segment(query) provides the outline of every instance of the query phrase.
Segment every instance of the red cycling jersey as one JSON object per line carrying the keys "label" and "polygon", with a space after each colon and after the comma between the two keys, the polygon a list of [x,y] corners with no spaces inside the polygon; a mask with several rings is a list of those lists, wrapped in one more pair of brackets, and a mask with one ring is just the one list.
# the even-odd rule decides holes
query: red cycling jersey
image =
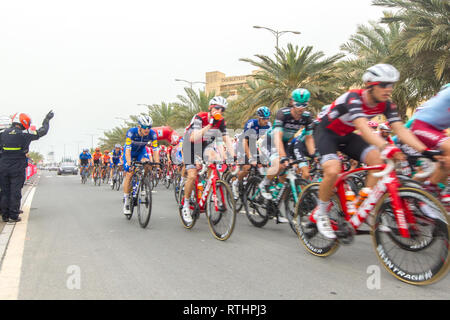
{"label": "red cycling jersey", "polygon": [[[186,127],[186,132],[192,129],[193,130],[199,130],[205,127],[209,124],[209,120],[208,118],[209,112],[201,112],[194,116],[191,122],[187,128]],[[211,139],[214,135],[213,130],[219,130],[223,136],[227,135],[225,119],[221,119],[221,120],[215,122],[212,127],[209,131],[213,131],[209,133],[208,132],[203,136],[202,141],[205,142]]]}
{"label": "red cycling jersey", "polygon": [[363,93],[366,89],[357,89],[355,90],[351,90],[340,97],[332,104],[327,114],[321,119],[325,124],[326,128],[334,132],[340,136],[345,136],[356,130],[353,121],[362,117],[369,119],[381,114],[384,114],[390,124],[401,120],[394,104],[389,101],[380,103],[373,107],[369,107],[363,99]]}

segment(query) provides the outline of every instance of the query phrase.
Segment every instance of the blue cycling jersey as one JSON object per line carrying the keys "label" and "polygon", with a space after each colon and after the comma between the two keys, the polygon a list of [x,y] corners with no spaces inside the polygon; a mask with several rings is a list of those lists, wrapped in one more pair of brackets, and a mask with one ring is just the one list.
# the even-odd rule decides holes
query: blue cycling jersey
{"label": "blue cycling jersey", "polygon": [[111,155],[111,157],[113,161],[115,160],[119,160],[122,156],[122,152],[120,149],[117,153],[116,150],[114,150]]}
{"label": "blue cycling jersey", "polygon": [[251,119],[245,124],[244,128],[244,132],[243,137],[247,139],[251,138],[256,139],[263,135],[271,128],[271,124],[270,122],[265,126],[260,126],[259,123],[258,119]]}
{"label": "blue cycling jersey", "polygon": [[154,151],[158,147],[157,140],[157,135],[155,131],[151,128],[149,135],[145,136],[140,136],[138,132],[139,128],[135,127],[128,130],[126,137],[126,140],[124,150],[130,149],[133,157],[134,157],[141,153],[143,149],[145,149],[146,145],[150,143]]}
{"label": "blue cycling jersey", "polygon": [[435,96],[429,100],[424,104],[422,109],[414,114],[413,118],[427,123],[440,130],[444,130],[450,127],[450,87],[449,87],[439,92],[436,96]]}
{"label": "blue cycling jersey", "polygon": [[79,159],[82,160],[88,160],[92,158],[91,154],[89,153],[84,153],[84,152],[80,154]]}

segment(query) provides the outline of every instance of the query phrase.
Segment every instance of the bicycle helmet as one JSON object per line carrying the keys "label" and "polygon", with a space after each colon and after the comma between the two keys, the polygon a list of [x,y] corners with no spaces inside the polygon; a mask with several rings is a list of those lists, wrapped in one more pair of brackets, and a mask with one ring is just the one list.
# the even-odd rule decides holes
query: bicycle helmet
{"label": "bicycle helmet", "polygon": [[302,88],[298,88],[293,91],[291,97],[293,101],[297,104],[305,104],[309,102],[311,96],[310,92],[306,89]]}
{"label": "bicycle helmet", "polygon": [[121,148],[121,145],[119,144],[115,144],[115,148]]}
{"label": "bicycle helmet", "polygon": [[153,123],[152,118],[150,116],[146,115],[139,115],[138,118],[138,122],[139,126],[144,127],[151,127]]}
{"label": "bicycle helmet", "polygon": [[256,113],[258,117],[268,119],[270,117],[271,113],[269,108],[265,106],[261,106],[263,107],[258,108]]}
{"label": "bicycle helmet", "polygon": [[225,110],[228,106],[228,104],[226,99],[221,96],[217,96],[213,98],[212,98],[209,103],[209,108],[211,109],[212,106],[219,106],[224,108]]}
{"label": "bicycle helmet", "polygon": [[21,125],[24,129],[29,129],[31,124],[31,119],[27,114],[23,113],[17,113],[13,115],[12,120],[12,124],[17,124]]}
{"label": "bicycle helmet", "polygon": [[393,83],[398,81],[400,77],[400,73],[396,68],[391,65],[387,64],[378,64],[367,69],[365,73],[363,74],[362,79],[364,83],[368,83],[369,85],[373,85],[377,84],[381,82],[389,82]]}
{"label": "bicycle helmet", "polygon": [[84,147],[83,152],[89,152],[89,149],[85,148]]}
{"label": "bicycle helmet", "polygon": [[109,154],[109,150],[104,150],[104,154]]}
{"label": "bicycle helmet", "polygon": [[391,128],[387,125],[383,123],[379,125],[379,130],[382,131],[391,132]]}

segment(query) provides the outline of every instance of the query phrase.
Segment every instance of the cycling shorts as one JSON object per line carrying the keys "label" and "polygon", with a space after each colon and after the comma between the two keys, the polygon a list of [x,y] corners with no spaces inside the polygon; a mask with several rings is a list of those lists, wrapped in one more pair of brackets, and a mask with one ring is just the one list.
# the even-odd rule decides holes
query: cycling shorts
{"label": "cycling shorts", "polygon": [[368,144],[361,136],[354,133],[350,133],[344,136],[341,136],[330,130],[321,126],[320,131],[318,134],[316,142],[316,147],[321,157],[321,164],[322,164],[330,160],[340,160],[337,151],[341,152],[353,159],[363,163],[368,153],[372,150],[377,149],[376,147]]}
{"label": "cycling shorts", "polygon": [[[141,161],[144,159],[150,160],[150,157],[146,149],[147,148],[142,148],[140,152],[136,153],[131,152],[131,160],[140,162]],[[127,163],[126,156],[126,152],[124,152],[123,157],[123,163],[125,164]]]}
{"label": "cycling shorts", "polygon": [[446,135],[444,130],[440,130],[429,124],[420,120],[416,119],[412,125],[411,130],[421,142],[425,144],[428,148],[432,149],[436,149],[440,148],[442,144],[445,140],[450,139]]}

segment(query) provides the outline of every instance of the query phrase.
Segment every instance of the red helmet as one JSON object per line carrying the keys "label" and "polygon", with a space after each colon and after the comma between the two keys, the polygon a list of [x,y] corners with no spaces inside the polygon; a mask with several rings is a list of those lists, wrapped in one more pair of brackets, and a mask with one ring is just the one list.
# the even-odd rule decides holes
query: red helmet
{"label": "red helmet", "polygon": [[31,119],[27,114],[23,113],[17,113],[13,115],[12,119],[12,123],[14,124],[18,124],[22,125],[25,129],[29,129],[31,124]]}

